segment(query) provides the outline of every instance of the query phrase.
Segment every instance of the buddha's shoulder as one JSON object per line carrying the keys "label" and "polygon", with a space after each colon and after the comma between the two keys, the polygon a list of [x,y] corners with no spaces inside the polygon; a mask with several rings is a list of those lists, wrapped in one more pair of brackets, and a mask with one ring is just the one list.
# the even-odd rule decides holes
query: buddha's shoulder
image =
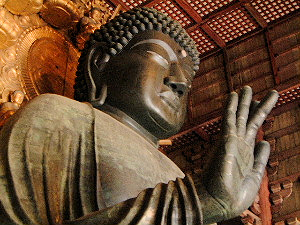
{"label": "buddha's shoulder", "polygon": [[51,114],[55,115],[55,114],[59,116],[62,113],[70,113],[70,116],[76,114],[83,114],[90,113],[93,107],[90,104],[86,103],[79,102],[75,100],[62,96],[54,94],[42,94],[29,101],[29,103],[24,106],[21,111],[27,112],[30,111],[30,113],[47,114],[51,113]]}
{"label": "buddha's shoulder", "polygon": [[[42,94],[29,101],[29,103],[25,106],[28,107],[39,107],[39,108],[43,106],[54,107],[55,110],[57,108],[55,107],[60,107],[65,108],[69,107],[74,108],[89,108],[89,106],[85,103],[79,102],[75,100],[59,95],[55,94]],[[49,110],[51,110],[50,107]]]}
{"label": "buddha's shoulder", "polygon": [[17,113],[13,116],[12,120],[28,124],[37,124],[35,123],[43,124],[47,121],[50,121],[49,125],[56,123],[64,123],[62,124],[71,123],[79,123],[85,121],[87,122],[93,120],[94,114],[94,109],[90,104],[86,103],[79,102],[69,98],[63,96],[52,94],[42,94],[29,101],[26,105],[20,108]]}

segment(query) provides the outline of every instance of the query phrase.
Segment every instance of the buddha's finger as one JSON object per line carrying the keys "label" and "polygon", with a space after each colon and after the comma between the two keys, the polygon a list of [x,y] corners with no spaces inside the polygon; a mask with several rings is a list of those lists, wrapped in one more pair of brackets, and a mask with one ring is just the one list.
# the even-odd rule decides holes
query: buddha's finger
{"label": "buddha's finger", "polygon": [[238,94],[235,92],[231,92],[229,96],[228,102],[227,105],[225,112],[223,124],[224,135],[226,136],[232,134],[236,135],[236,113],[238,102]]}
{"label": "buddha's finger", "polygon": [[260,102],[261,101],[257,101],[256,100],[252,101],[250,106],[249,115],[248,117],[251,118],[255,111]]}
{"label": "buddha's finger", "polygon": [[240,99],[238,106],[237,113],[237,119],[236,123],[237,127],[237,135],[243,137],[245,137],[244,136],[246,132],[246,126],[248,118],[250,105],[251,104],[252,96],[252,91],[251,87],[247,86],[245,86],[242,90],[241,92]]}
{"label": "buddha's finger", "polygon": [[266,141],[261,141],[256,145],[255,150],[254,163],[253,165],[252,176],[251,176],[254,181],[255,184],[257,184],[257,188],[261,187],[260,186],[261,181],[264,174],[265,168],[269,157],[270,151],[270,144]]}
{"label": "buddha's finger", "polygon": [[275,105],[277,101],[278,97],[278,95],[277,91],[273,90],[274,91],[269,92],[267,96],[260,102],[249,119],[247,124],[245,140],[249,143],[253,143],[254,140],[256,136],[258,130],[267,116]]}

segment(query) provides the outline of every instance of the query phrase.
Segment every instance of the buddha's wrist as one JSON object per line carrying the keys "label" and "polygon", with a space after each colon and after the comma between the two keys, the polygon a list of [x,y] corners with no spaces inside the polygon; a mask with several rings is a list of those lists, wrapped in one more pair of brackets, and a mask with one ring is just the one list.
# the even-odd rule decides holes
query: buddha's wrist
{"label": "buddha's wrist", "polygon": [[201,204],[202,211],[204,224],[209,224],[218,222],[229,218],[224,207],[211,195],[210,194],[204,186],[203,184],[199,184],[201,185],[197,186],[199,197]]}

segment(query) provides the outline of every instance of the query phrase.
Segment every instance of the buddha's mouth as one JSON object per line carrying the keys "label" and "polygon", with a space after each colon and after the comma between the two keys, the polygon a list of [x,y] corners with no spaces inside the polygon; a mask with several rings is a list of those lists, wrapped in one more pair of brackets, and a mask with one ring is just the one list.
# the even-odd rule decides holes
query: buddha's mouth
{"label": "buddha's mouth", "polygon": [[172,91],[164,91],[166,92],[159,93],[159,95],[163,101],[175,111],[178,112],[180,108],[180,104],[181,105],[179,97],[175,95]]}

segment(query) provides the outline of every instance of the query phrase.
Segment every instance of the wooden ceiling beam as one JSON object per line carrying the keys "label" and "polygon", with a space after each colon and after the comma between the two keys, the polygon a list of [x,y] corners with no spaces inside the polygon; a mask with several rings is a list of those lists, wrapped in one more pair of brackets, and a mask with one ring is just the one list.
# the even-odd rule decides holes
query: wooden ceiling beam
{"label": "wooden ceiling beam", "polygon": [[149,0],[147,1],[143,2],[145,3],[140,4],[141,7],[152,7],[162,1],[160,0]]}
{"label": "wooden ceiling beam", "polygon": [[[200,15],[196,12],[194,8],[189,5],[186,1],[182,0],[176,0],[176,2],[179,6],[181,8],[197,23],[195,24],[194,24],[187,28],[187,31],[190,32],[198,28],[199,24],[201,24],[201,27],[206,33],[218,46],[222,48],[226,46],[226,44],[211,28],[207,23],[203,24],[202,23],[202,19]],[[147,1],[141,6],[151,7],[161,1],[159,0],[155,0],[151,1]]]}
{"label": "wooden ceiling beam", "polygon": [[130,9],[125,3],[120,0],[109,0],[110,2],[116,6],[121,5],[122,8],[120,9],[126,11]]}
{"label": "wooden ceiling beam", "polygon": [[227,52],[227,49],[225,48],[223,48],[223,58],[224,70],[226,82],[227,84],[228,92],[232,92],[234,90],[232,78],[230,69],[229,68],[229,60]]}
{"label": "wooden ceiling beam", "polygon": [[219,47],[224,48],[226,45],[225,41],[213,30],[212,29],[207,23],[203,24],[202,23],[201,27],[205,32]]}
{"label": "wooden ceiling beam", "polygon": [[258,11],[254,8],[253,7],[250,2],[243,2],[243,4],[242,4],[244,7],[255,20],[262,28],[266,28],[268,24],[267,23],[264,18],[260,15]]}
{"label": "wooden ceiling beam", "polygon": [[264,37],[265,39],[266,45],[268,52],[271,64],[272,71],[273,75],[274,84],[276,84],[273,86],[281,84],[280,83],[280,77],[278,75],[278,65],[277,67],[276,62],[273,47],[272,42],[271,42],[269,34],[268,29],[265,29],[264,33]]}
{"label": "wooden ceiling beam", "polygon": [[190,4],[183,0],[176,0],[176,2],[191,18],[192,16],[192,18],[195,22],[199,24],[200,23],[202,22],[202,18],[197,12]]}
{"label": "wooden ceiling beam", "polygon": [[203,23],[202,17],[198,14],[198,12],[185,1],[183,0],[176,0],[177,4],[196,22],[197,23],[196,26],[192,26],[187,29],[188,32],[190,32],[198,28],[198,24],[200,24],[201,27],[206,33],[218,46],[222,48],[226,46],[226,43],[220,37],[207,23]]}
{"label": "wooden ceiling beam", "polygon": [[200,137],[206,141],[209,141],[210,139],[210,137],[202,128],[198,127],[198,128],[194,130]]}
{"label": "wooden ceiling beam", "polygon": [[203,22],[201,23],[206,23],[214,18],[219,16],[224,15],[229,12],[237,8],[241,7],[243,3],[239,1],[235,1],[218,9],[214,11],[206,17],[203,18]]}
{"label": "wooden ceiling beam", "polygon": [[296,101],[289,103],[287,103],[283,105],[277,107],[271,111],[270,116],[276,116],[288,111],[289,111],[294,108],[299,107],[300,107],[300,100],[296,100]]}
{"label": "wooden ceiling beam", "polygon": [[292,125],[275,131],[265,136],[266,139],[275,138],[277,138],[297,132],[299,129],[300,131],[300,123],[296,123]]}
{"label": "wooden ceiling beam", "polygon": [[299,155],[300,151],[300,147],[299,145],[297,146],[284,151],[278,152],[271,154],[270,159],[278,159],[279,163],[280,161],[284,161],[292,157]]}

